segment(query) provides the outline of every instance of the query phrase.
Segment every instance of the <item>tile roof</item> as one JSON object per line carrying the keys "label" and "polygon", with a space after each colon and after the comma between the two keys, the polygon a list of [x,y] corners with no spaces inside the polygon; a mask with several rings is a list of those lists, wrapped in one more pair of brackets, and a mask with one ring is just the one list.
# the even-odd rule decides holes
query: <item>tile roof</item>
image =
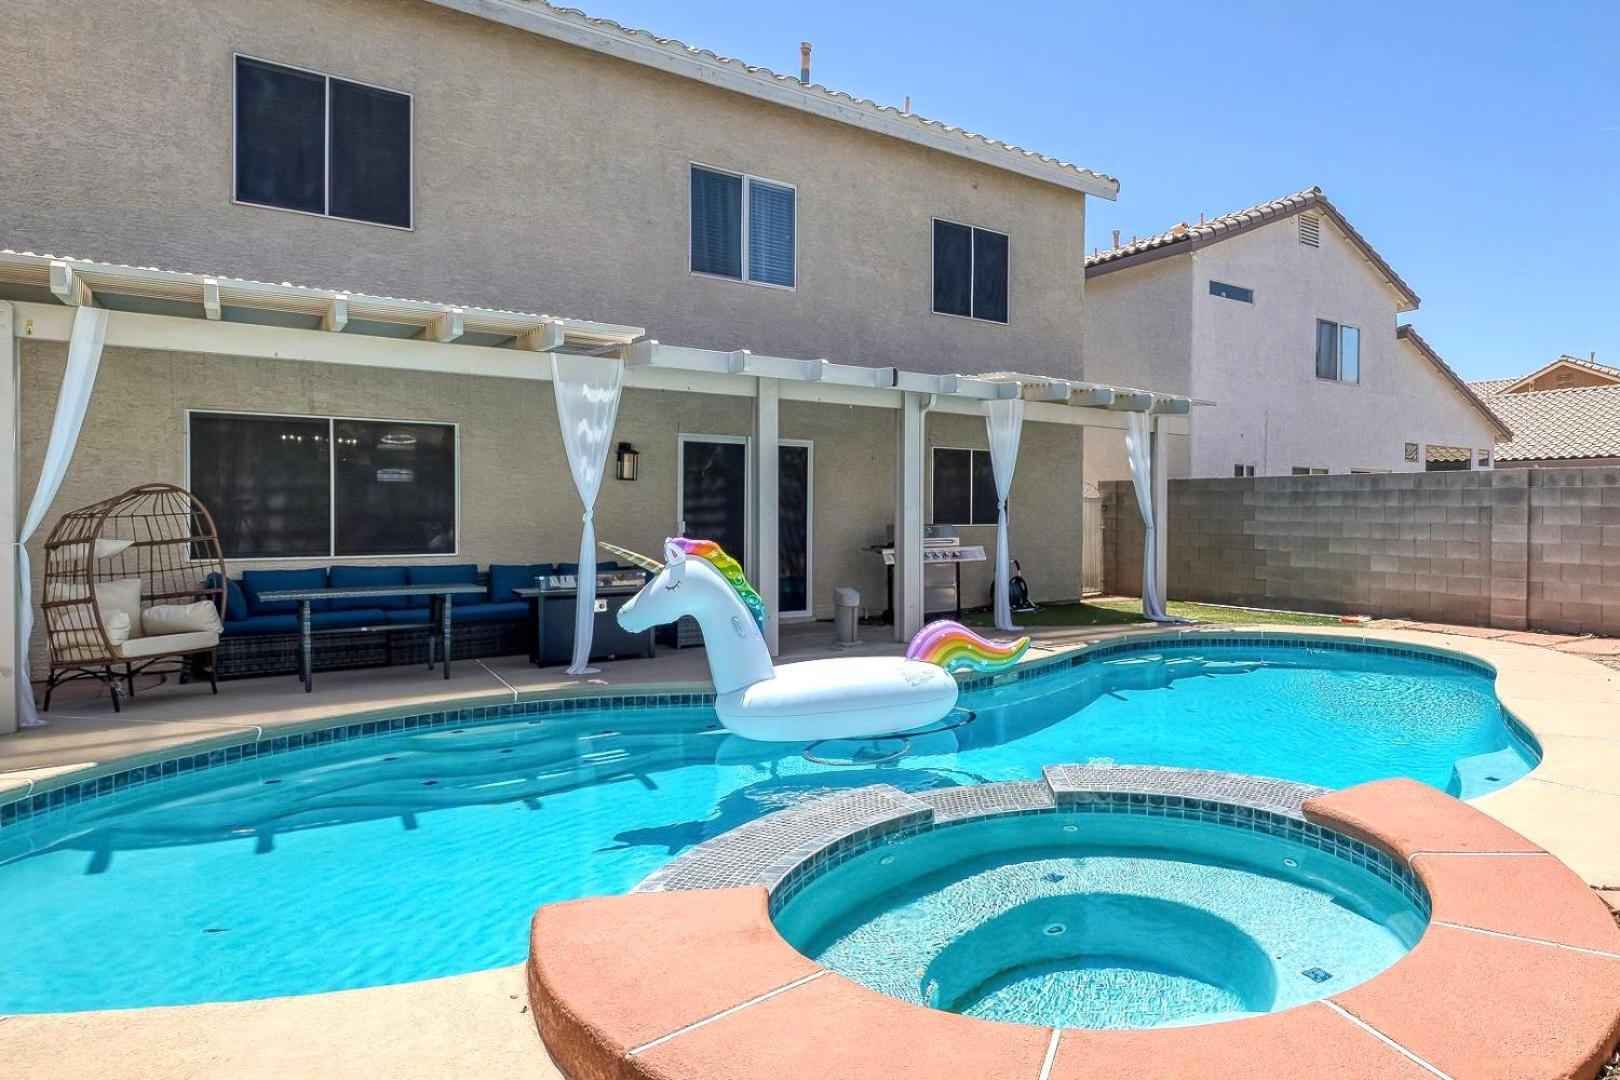
{"label": "tile roof", "polygon": [[1465,401],[1478,412],[1495,428],[1500,439],[1510,439],[1514,433],[1498,411],[1456,373],[1422,337],[1411,324],[1400,324],[1396,331],[1397,339],[1411,344],[1423,358],[1430,362],[1444,379],[1448,381]]}
{"label": "tile roof", "polygon": [[1412,310],[1419,306],[1420,298],[1324,195],[1319,187],[1312,188],[1193,225],[1179,224],[1164,232],[1134,241],[1118,248],[1098,252],[1085,260],[1086,272],[1089,277],[1166,257],[1187,253],[1264,225],[1291,217],[1307,210],[1317,210],[1328,216],[1403,300],[1400,310]]}
{"label": "tile roof", "polygon": [[1497,446],[1497,461],[1515,461],[1620,457],[1620,385],[1581,387],[1511,393],[1501,392],[1518,381],[1495,379],[1473,384],[1485,397],[1487,404],[1513,428],[1513,439]]}
{"label": "tile roof", "polygon": [[891,106],[812,83],[704,49],[543,0],[429,0],[446,7],[636,63],[655,67],[720,88],[745,94],[894,137],[1112,200],[1117,194],[1120,182],[1112,176]]}
{"label": "tile roof", "polygon": [[1522,386],[1531,383],[1539,377],[1561,365],[1568,365],[1611,378],[1620,379],[1620,369],[1597,363],[1594,361],[1564,354],[1517,380],[1506,380],[1510,387]]}

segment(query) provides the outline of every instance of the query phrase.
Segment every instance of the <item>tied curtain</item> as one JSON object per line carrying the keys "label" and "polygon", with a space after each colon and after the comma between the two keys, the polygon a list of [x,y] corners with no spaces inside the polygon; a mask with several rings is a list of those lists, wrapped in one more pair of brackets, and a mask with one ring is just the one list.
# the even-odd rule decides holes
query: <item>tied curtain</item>
{"label": "tied curtain", "polygon": [[1186,621],[1169,615],[1164,607],[1163,584],[1158,578],[1156,552],[1157,544],[1153,495],[1150,419],[1146,412],[1131,412],[1126,414],[1127,425],[1125,440],[1131,479],[1145,527],[1144,556],[1142,580],[1142,608],[1144,616],[1151,621],[1163,623],[1177,623]]}
{"label": "tied curtain", "polygon": [[994,585],[994,624],[998,630],[1009,632],[1021,629],[1013,623],[1010,605],[1010,558],[1008,536],[1008,501],[1019,449],[1025,404],[1021,398],[994,399],[985,403],[985,415],[998,508],[997,545]]}
{"label": "tied curtain", "polygon": [[108,313],[105,309],[81,304],[75,312],[69,343],[68,356],[41,473],[17,539],[17,656],[16,677],[18,722],[20,727],[34,727],[42,725],[35,706],[30,678],[29,644],[34,622],[31,593],[32,583],[30,563],[26,544],[42,522],[62,485],[87,411],[103,351]]}
{"label": "tied curtain", "polygon": [[619,360],[552,353],[553,388],[563,440],[575,487],[583,504],[583,527],[579,554],[573,658],[567,673],[574,675],[595,673],[598,669],[589,666],[594,627],[596,547],[593,513],[605,469],[624,380],[624,366]]}

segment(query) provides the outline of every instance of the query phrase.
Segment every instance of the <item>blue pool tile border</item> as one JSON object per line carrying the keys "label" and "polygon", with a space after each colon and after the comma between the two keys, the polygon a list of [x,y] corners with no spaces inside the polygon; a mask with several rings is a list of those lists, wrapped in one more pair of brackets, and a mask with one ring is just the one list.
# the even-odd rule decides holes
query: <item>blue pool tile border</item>
{"label": "blue pool tile border", "polygon": [[68,781],[45,790],[27,789],[0,805],[0,830],[45,824],[50,816],[83,803],[204,771],[286,753],[387,736],[405,732],[469,726],[560,714],[612,711],[713,707],[715,695],[711,692],[579,696],[464,707],[345,723],[281,735],[264,734],[257,738],[108,773],[78,781]]}
{"label": "blue pool tile border", "polygon": [[[0,801],[0,831],[44,824],[51,816],[89,801],[243,761],[409,731],[464,726],[563,713],[618,710],[712,707],[716,696],[711,691],[642,694],[580,695],[439,710],[328,726],[284,735],[264,735],[231,745],[128,768],[77,781],[36,784]],[[1487,664],[1449,654],[1391,645],[1304,635],[1187,633],[1144,641],[1133,637],[1091,646],[1051,661],[1021,666],[1011,672],[960,680],[961,693],[970,694],[1000,686],[1051,677],[1077,667],[1127,654],[1153,653],[1170,649],[1210,650],[1267,647],[1291,647],[1327,651],[1376,654],[1428,661],[1488,676],[1495,674]],[[1511,733],[1531,756],[1540,757],[1535,737],[1504,709],[1502,714]]]}

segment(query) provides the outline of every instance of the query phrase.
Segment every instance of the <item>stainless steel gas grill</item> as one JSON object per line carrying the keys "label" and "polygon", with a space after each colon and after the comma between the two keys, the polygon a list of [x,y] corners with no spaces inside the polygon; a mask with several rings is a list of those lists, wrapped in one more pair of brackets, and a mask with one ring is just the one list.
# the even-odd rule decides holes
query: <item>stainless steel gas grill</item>
{"label": "stainless steel gas grill", "polygon": [[[949,525],[924,525],[922,550],[925,617],[961,617],[960,567],[962,563],[984,561],[987,556],[983,546],[962,546],[955,526]],[[892,525],[887,531],[887,543],[883,546],[874,546],[868,549],[880,554],[888,571],[888,606],[884,616],[885,622],[892,622],[894,589],[893,572],[895,554]]]}

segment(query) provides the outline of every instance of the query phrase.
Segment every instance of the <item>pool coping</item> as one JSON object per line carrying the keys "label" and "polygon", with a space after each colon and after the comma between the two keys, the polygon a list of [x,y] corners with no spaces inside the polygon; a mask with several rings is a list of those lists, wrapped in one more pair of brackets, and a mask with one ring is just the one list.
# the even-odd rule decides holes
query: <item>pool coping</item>
{"label": "pool coping", "polygon": [[[1312,1003],[1257,1017],[1185,1027],[1116,1032],[1042,1027],[973,1019],[912,1004],[866,989],[800,955],[774,930],[769,889],[759,883],[695,889],[652,887],[631,894],[550,904],[535,913],[527,980],[535,1024],[558,1066],[568,1075],[612,1077],[878,1076],[899,1075],[1018,1077],[1028,1080],[1199,1075],[1472,1077],[1477,1076],[1593,1076],[1620,1040],[1620,933],[1602,902],[1557,858],[1472,807],[1414,781],[1389,779],[1333,792],[1298,792],[1298,813],[1275,816],[1376,852],[1417,880],[1431,904],[1429,924],[1412,951],[1376,977]],[[1210,774],[1157,777],[1167,782],[1125,792],[1139,768],[1095,766],[1047,771],[1052,799],[1124,796],[1125,804],[1214,794]],[[837,814],[807,815],[813,826],[847,841],[876,825],[893,833],[923,811],[890,790]],[[756,851],[735,847],[756,871],[774,865]],[[1027,811],[1028,790],[1002,801]]]}
{"label": "pool coping", "polygon": [[[1620,885],[1620,803],[1606,805],[1620,798],[1620,674],[1587,658],[1493,639],[1460,637],[1437,645],[1431,632],[1357,627],[1221,627],[1202,625],[1139,628],[1047,651],[1034,648],[1012,672],[958,678],[965,692],[1048,676],[1114,651],[1152,645],[1296,641],[1405,652],[1494,671],[1496,693],[1508,717],[1536,744],[1541,759],[1525,777],[1477,800],[1482,809],[1543,839],[1596,888]],[[117,758],[0,791],[0,842],[26,818],[66,809],[89,797],[117,797],[148,783],[258,755],[264,743],[271,753],[391,731],[496,722],[521,716],[594,709],[699,706],[712,702],[713,692],[686,682],[635,687],[571,687],[524,693],[490,693],[442,701],[404,714],[399,707],[379,707],[265,727],[260,725],[208,735],[150,752]],[[1591,812],[1594,819],[1572,828],[1567,820],[1570,802]],[[1570,720],[1572,702],[1588,714],[1577,724]]]}

